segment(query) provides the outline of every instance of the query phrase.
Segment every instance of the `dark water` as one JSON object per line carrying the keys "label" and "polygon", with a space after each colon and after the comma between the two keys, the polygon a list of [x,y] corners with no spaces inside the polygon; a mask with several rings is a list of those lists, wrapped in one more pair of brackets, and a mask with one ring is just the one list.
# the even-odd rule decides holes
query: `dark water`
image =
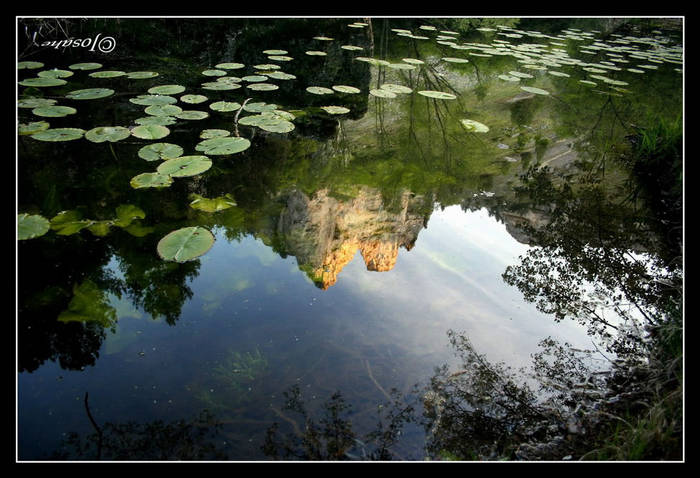
{"label": "dark water", "polygon": [[[104,55],[77,48],[45,49],[23,59],[45,62],[44,68],[18,70],[19,81],[40,71],[93,60],[104,70],[159,72],[151,79],[95,78],[79,70],[64,85],[40,88],[19,87],[19,96],[45,96],[78,110],[65,118],[42,118],[55,127],[135,126],[145,107],[128,101],[154,86],[178,84],[187,88],[182,94],[205,94],[207,102],[180,107],[210,113],[202,120],[177,119],[165,138],[148,141],[132,136],[114,143],[93,143],[85,139],[51,143],[20,135],[17,146],[18,211],[52,218],[61,211],[78,210],[85,219],[111,220],[119,206],[134,205],[144,213],[128,227],[112,226],[104,236],[86,229],[64,236],[54,231],[17,243],[18,303],[17,455],[20,460],[95,459],[99,447],[91,419],[130,452],[114,459],[269,459],[261,447],[272,423],[292,434],[295,414],[284,408],[291,390],[298,390],[308,413],[318,416],[335,392],[341,393],[357,437],[376,427],[378,406],[389,402],[393,389],[407,396],[442,364],[455,362],[446,332],[462,331],[490,359],[518,367],[527,365],[541,338],[552,336],[583,348],[591,344],[585,328],[572,321],[556,323],[501,278],[504,270],[534,245],[521,223],[546,224],[514,190],[521,172],[538,163],[568,174],[576,171],[579,163],[623,147],[631,124],[642,126],[648,118],[680,115],[683,77],[679,43],[665,31],[627,31],[519,29],[518,22],[493,21],[485,32],[455,21],[456,35],[450,28],[419,29],[440,22],[375,19],[370,26],[348,27],[355,19],[323,20],[129,20],[69,24],[78,39],[101,31],[116,38],[115,50]],[[159,165],[139,158],[138,151],[151,142],[175,143],[193,155],[202,129],[235,129],[236,113],[211,111],[209,104],[219,100],[271,103],[295,115],[293,132],[272,133],[253,126],[237,125],[239,135],[252,141],[247,151],[211,158],[214,166],[200,175],[176,179],[169,188],[133,189],[130,179]],[[225,74],[241,77],[261,70],[252,66],[275,63],[296,79],[265,81],[280,86],[274,91],[201,89],[201,83],[217,79],[200,73],[222,62],[240,62],[246,67]],[[156,253],[158,241],[173,230],[200,225],[215,234],[215,244],[203,255],[185,263],[166,262]],[[393,459],[423,460],[424,429],[409,424],[392,449]],[[212,214],[190,208],[193,193],[210,198],[231,194],[237,205]],[[72,90],[100,87],[115,89],[111,97],[79,101],[64,98]],[[313,95],[307,86],[354,85],[361,93]],[[407,86],[413,91],[382,99],[367,92],[387,83]],[[222,425],[186,428],[207,409]],[[83,298],[80,320],[57,320],[78,298]],[[489,126],[487,133],[468,132],[459,121],[468,118]],[[292,61],[273,61],[263,50],[283,49]],[[38,121],[29,108],[18,108],[19,123]],[[331,105],[348,107],[349,113],[334,116],[318,108]],[[428,90],[450,93],[449,99],[435,99],[417,93]],[[498,77],[513,71],[530,74],[518,82]],[[391,64],[370,64],[355,57],[379,58]],[[391,67],[415,59],[412,70]],[[614,185],[620,172],[611,167],[608,175]],[[549,94],[526,92],[521,86],[533,86]],[[419,39],[398,35],[408,27]],[[590,79],[596,73],[619,83]],[[360,444],[346,458],[362,456]]]}

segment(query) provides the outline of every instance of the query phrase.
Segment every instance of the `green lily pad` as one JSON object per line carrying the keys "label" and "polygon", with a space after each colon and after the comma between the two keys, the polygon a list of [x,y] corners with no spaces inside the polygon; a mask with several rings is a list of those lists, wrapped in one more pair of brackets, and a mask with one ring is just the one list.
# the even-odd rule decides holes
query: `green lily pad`
{"label": "green lily pad", "polygon": [[402,70],[413,70],[417,68],[417,66],[411,64],[405,63],[390,63],[386,65],[388,68]]}
{"label": "green lily pad", "polygon": [[208,106],[213,110],[221,112],[230,112],[239,110],[241,108],[241,104],[237,102],[220,101],[213,103]]}
{"label": "green lily pad", "polygon": [[146,116],[133,121],[138,125],[157,125],[166,126],[174,124],[177,122],[177,118],[170,116]]}
{"label": "green lily pad", "polygon": [[356,94],[361,92],[361,90],[355,87],[346,85],[333,85],[332,89],[338,92],[352,94]]}
{"label": "green lily pad", "polygon": [[127,78],[132,79],[146,79],[153,78],[159,76],[159,72],[147,71],[136,71],[134,72],[130,72],[126,74]]}
{"label": "green lily pad", "polygon": [[504,74],[500,74],[502,75],[498,75],[498,78],[505,81],[514,82],[519,82],[520,80],[521,79],[517,77]]}
{"label": "green lily pad", "polygon": [[83,218],[79,211],[73,210],[66,211],[62,211],[52,218],[50,222],[50,228],[60,235],[69,235],[74,234],[91,225],[93,221],[81,219]]}
{"label": "green lily pad", "polygon": [[550,70],[549,69],[548,74],[559,77],[570,77],[570,75],[566,73],[552,70]]}
{"label": "green lily pad", "polygon": [[330,114],[344,114],[350,112],[350,109],[345,107],[337,106],[323,106],[320,108]]}
{"label": "green lily pad", "polygon": [[139,105],[143,106],[164,105],[169,105],[174,104],[178,101],[175,97],[164,95],[141,95],[129,99],[129,102]]}
{"label": "green lily pad", "polygon": [[149,172],[138,175],[132,178],[130,182],[131,187],[135,189],[146,188],[161,188],[170,186],[173,181],[171,175]]}
{"label": "green lily pad", "polygon": [[87,62],[83,63],[78,63],[70,65],[68,68],[72,70],[93,70],[101,68],[103,65],[98,63],[92,62]]}
{"label": "green lily pad", "polygon": [[245,65],[240,63],[222,63],[215,65],[215,68],[220,69],[240,69],[245,67]]}
{"label": "green lily pad", "polygon": [[527,86],[521,86],[520,88],[525,91],[535,94],[542,95],[548,95],[551,94],[547,91],[539,88]]}
{"label": "green lily pad", "polygon": [[297,78],[295,75],[287,73],[280,71],[272,71],[265,74],[270,78],[280,80],[292,80]]}
{"label": "green lily pad", "polygon": [[271,91],[276,90],[280,87],[278,86],[273,84],[265,83],[257,83],[248,85],[247,84],[247,88],[254,91]]}
{"label": "green lily pad", "polygon": [[258,112],[273,111],[277,109],[277,105],[273,104],[268,104],[264,102],[254,102],[250,103],[246,103],[243,107],[244,110],[250,112]]}
{"label": "green lily pad", "polygon": [[357,51],[364,50],[364,48],[359,46],[351,45],[342,45],[341,48],[342,49],[350,51]]}
{"label": "green lily pad", "polygon": [[203,153],[206,155],[226,155],[235,154],[247,150],[251,144],[248,139],[240,137],[216,137],[214,138],[206,139],[195,146],[195,150]]}
{"label": "green lily pad", "polygon": [[424,90],[422,91],[417,91],[419,92],[417,93],[430,98],[441,99],[456,99],[456,95],[448,93],[439,91],[428,90]]}
{"label": "green lily pad", "polygon": [[114,94],[114,90],[105,88],[92,88],[88,89],[75,90],[70,92],[66,94],[66,98],[74,100],[86,100],[103,98]]}
{"label": "green lily pad", "polygon": [[181,263],[193,260],[209,251],[215,242],[215,238],[211,232],[207,229],[199,226],[192,226],[179,229],[171,232],[162,238],[157,245],[157,252],[160,258],[167,261],[173,261]]}
{"label": "green lily pad", "polygon": [[21,70],[22,69],[35,69],[40,68],[44,66],[44,63],[35,61],[22,61],[17,63],[17,69]]}
{"label": "green lily pad", "polygon": [[50,106],[56,103],[58,100],[43,98],[30,97],[28,98],[23,98],[18,100],[17,105],[20,108],[32,108],[32,109],[41,107]]}
{"label": "green lily pad", "polygon": [[141,148],[137,153],[139,157],[147,161],[153,161],[173,159],[179,157],[184,153],[184,149],[180,145],[169,143],[161,142],[147,145]]}
{"label": "green lily pad", "polygon": [[597,83],[587,80],[579,80],[579,82],[585,84],[589,86],[597,86]]}
{"label": "green lily pad", "polygon": [[387,83],[380,85],[380,89],[389,91],[396,94],[407,94],[412,93],[413,90],[410,88],[402,85]]}
{"label": "green lily pad", "polygon": [[19,82],[19,84],[23,86],[34,87],[47,87],[65,85],[67,82],[64,80],[57,78],[53,78],[38,77],[34,78],[29,78]]}
{"label": "green lily pad", "polygon": [[43,121],[37,122],[32,122],[24,124],[18,124],[18,135],[31,135],[43,131],[47,130],[51,125],[47,122]]}
{"label": "green lily pad", "polygon": [[168,135],[170,131],[167,127],[160,125],[140,125],[135,127],[131,130],[131,134],[136,137],[142,139],[147,139],[149,140],[162,138]]}
{"label": "green lily pad", "polygon": [[391,91],[384,89],[370,89],[369,92],[370,95],[381,98],[396,98],[397,94]]}
{"label": "green lily pad", "polygon": [[85,134],[85,130],[77,128],[56,128],[52,129],[48,129],[32,135],[30,137],[37,140],[53,142],[58,141],[67,141],[79,139]]}
{"label": "green lily pad", "polygon": [[262,75],[249,75],[247,76],[242,77],[243,81],[255,83],[256,82],[263,82],[269,79],[267,78],[269,77]]}
{"label": "green lily pad", "polygon": [[177,118],[185,120],[201,120],[209,117],[209,113],[204,111],[190,110],[183,110],[182,112],[172,115]]}
{"label": "green lily pad", "polygon": [[186,88],[181,85],[162,85],[156,86],[148,89],[148,93],[152,94],[161,95],[168,95],[177,94],[183,92]]}
{"label": "green lily pad", "polygon": [[107,141],[110,142],[116,142],[124,139],[130,136],[131,133],[129,129],[121,126],[107,126],[105,127],[97,127],[90,130],[85,133],[85,138],[91,142],[100,143]]}
{"label": "green lily pad", "polygon": [[199,155],[188,155],[166,160],[159,165],[156,170],[159,174],[169,175],[172,177],[185,177],[194,176],[206,171],[212,167],[212,161],[207,156]]}
{"label": "green lily pad", "polygon": [[208,82],[202,83],[201,87],[204,89],[217,91],[230,90],[241,88],[240,84],[229,82],[222,82],[218,81],[216,82]]}
{"label": "green lily pad", "polygon": [[485,133],[489,131],[489,127],[481,123],[474,120],[467,119],[463,119],[459,121],[465,129],[470,132],[481,133]]}
{"label": "green lily pad", "polygon": [[328,94],[332,94],[333,90],[328,88],[316,86],[311,86],[306,88],[306,91],[313,94],[321,95]]}
{"label": "green lily pad", "polygon": [[192,194],[188,197],[191,199],[190,206],[194,209],[212,213],[227,209],[236,206],[237,204],[231,194],[227,194],[223,196],[215,198],[206,198],[197,194]]}
{"label": "green lily pad", "polygon": [[184,95],[180,97],[180,101],[190,104],[199,104],[207,101],[209,99],[205,96],[203,95],[191,94],[187,94],[189,95]]}
{"label": "green lily pad", "polygon": [[279,49],[271,49],[267,50],[264,50],[263,53],[267,55],[284,55],[288,54],[288,51]]}
{"label": "green lily pad", "polygon": [[179,106],[172,104],[165,104],[161,105],[155,105],[149,106],[143,111],[146,113],[153,116],[175,116],[183,111]]}
{"label": "green lily pad", "polygon": [[326,52],[322,51],[312,50],[308,50],[310,51],[306,51],[305,54],[311,56],[326,56],[327,54]]}
{"label": "green lily pad", "polygon": [[129,137],[131,133],[128,128],[124,128],[123,126],[101,126],[92,129],[85,134],[85,139],[94,143],[103,143],[106,141],[113,143]]}
{"label": "green lily pad", "polygon": [[50,105],[52,106],[41,107],[33,109],[32,113],[37,116],[48,117],[64,117],[68,115],[74,114],[78,111],[74,108],[65,106],[54,105]]}
{"label": "green lily pad", "polygon": [[122,71],[104,70],[102,71],[94,72],[89,74],[90,77],[99,78],[112,78],[124,76],[126,75],[126,72]]}
{"label": "green lily pad", "polygon": [[285,62],[287,61],[291,61],[295,58],[291,57],[282,55],[271,55],[273,56],[268,56],[268,59],[274,61],[281,61]]}
{"label": "green lily pad", "polygon": [[443,57],[442,60],[447,62],[454,63],[469,63],[469,60],[463,58],[451,57]]}
{"label": "green lily pad", "polygon": [[403,58],[402,61],[409,64],[417,65],[421,65],[425,63],[424,61],[418,59],[410,58]]}
{"label": "green lily pad", "polygon": [[279,65],[275,64],[257,64],[259,65],[254,65],[253,68],[257,70],[277,70],[281,68]]}
{"label": "green lily pad", "polygon": [[30,215],[26,213],[18,214],[17,219],[17,240],[25,240],[43,236],[50,228],[50,224],[49,220],[40,215]]}
{"label": "green lily pad", "polygon": [[56,69],[51,70],[45,70],[37,73],[37,77],[56,78],[66,78],[72,76],[74,72],[66,70]]}
{"label": "green lily pad", "polygon": [[326,41],[330,41],[334,40],[334,38],[323,36],[317,36],[312,38],[316,40]]}
{"label": "green lily pad", "polygon": [[227,75],[227,72],[223,70],[217,69],[210,69],[202,71],[202,74],[206,76],[223,76]]}
{"label": "green lily pad", "polygon": [[508,75],[520,78],[534,78],[533,75],[526,73],[515,71],[510,71]]}
{"label": "green lily pad", "polygon": [[226,137],[230,136],[231,132],[227,130],[219,129],[206,129],[201,132],[199,137],[202,139],[208,139],[222,137]]}
{"label": "green lily pad", "polygon": [[[368,63],[374,66],[387,66],[391,65],[391,63],[385,60],[377,59],[370,57],[365,57],[359,56],[354,58],[354,60]],[[411,70],[417,68],[413,65],[408,66]]]}

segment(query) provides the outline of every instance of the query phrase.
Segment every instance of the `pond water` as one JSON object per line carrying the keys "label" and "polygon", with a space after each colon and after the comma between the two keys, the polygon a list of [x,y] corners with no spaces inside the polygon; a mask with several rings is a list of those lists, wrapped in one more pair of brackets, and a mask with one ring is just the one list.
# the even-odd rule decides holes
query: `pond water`
{"label": "pond water", "polygon": [[[104,449],[102,458],[267,460],[265,441],[273,423],[292,435],[304,421],[287,406],[294,395],[312,417],[320,417],[331,397],[339,395],[358,438],[377,425],[377,413],[398,394],[408,396],[442,364],[457,364],[447,333],[451,330],[466,334],[480,354],[513,367],[527,366],[541,339],[550,336],[584,349],[592,343],[585,327],[573,321],[556,322],[503,280],[503,272],[534,246],[525,224],[544,226],[548,218],[515,193],[521,174],[535,164],[573,175],[580,163],[622,146],[632,123],[642,126],[648,117],[680,115],[682,96],[682,43],[671,31],[599,28],[552,27],[547,33],[509,19],[492,19],[452,32],[438,20],[400,19],[224,19],[115,19],[71,26],[73,37],[113,36],[117,47],[105,54],[78,48],[37,47],[18,71],[18,123],[29,126],[17,136],[18,222],[24,214],[49,220],[34,235],[17,241],[17,455],[20,460],[92,460]],[[392,459],[424,460],[425,430],[408,424],[392,449]],[[171,232],[195,227],[205,242],[201,247],[178,241],[168,252],[164,240]],[[208,130],[224,130],[223,151],[202,146]],[[156,142],[179,146],[164,159],[144,148]],[[83,99],[70,92],[106,88],[105,96]],[[166,171],[159,166],[184,155],[192,160]],[[46,86],[25,79],[63,77],[64,83]],[[78,128],[76,138],[50,136],[59,128]],[[137,177],[161,181],[161,187],[134,182]],[[76,110],[62,116],[50,106],[67,106]],[[362,457],[362,441],[345,458]],[[54,100],[38,107],[26,98]],[[75,65],[96,62],[93,70]],[[619,172],[610,167],[613,184]]]}

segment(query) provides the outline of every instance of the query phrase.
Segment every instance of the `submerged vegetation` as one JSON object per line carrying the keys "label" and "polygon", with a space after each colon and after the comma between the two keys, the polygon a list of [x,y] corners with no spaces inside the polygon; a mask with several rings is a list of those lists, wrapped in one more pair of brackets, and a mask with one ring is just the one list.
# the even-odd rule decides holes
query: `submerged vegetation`
{"label": "submerged vegetation", "polygon": [[[25,376],[51,361],[76,372],[104,360],[103,344],[119,332],[122,301],[169,325],[209,337],[202,357],[225,351],[215,360],[171,359],[192,374],[185,397],[210,410],[193,421],[108,420],[92,434],[71,433],[56,456],[60,459],[252,459],[350,460],[683,460],[684,265],[682,68],[683,53],[675,23],[653,19],[390,19],[207,19],[205,30],[196,19],[22,19],[17,63],[18,203],[18,367]],[[240,243],[250,237],[276,257],[295,259],[288,267],[325,292],[358,250],[370,271],[391,271],[400,247],[410,251],[435,210],[455,204],[467,212],[484,209],[527,249],[515,264],[505,265],[501,279],[552,321],[577,323],[589,338],[592,348],[583,350],[551,337],[543,338],[530,366],[515,370],[476,347],[466,332],[447,332],[459,363],[441,366],[410,390],[387,392],[370,370],[363,345],[341,364],[345,343],[335,334],[341,325],[328,321],[328,329],[305,331],[313,366],[302,374],[289,345],[271,331],[305,327],[315,301],[297,297],[282,273],[266,269],[270,258],[237,256]],[[83,48],[38,47],[44,35],[88,36],[94,33],[116,37],[119,45],[112,54],[94,54]],[[358,375],[370,381],[370,390],[354,390],[304,389],[299,383],[317,367],[352,387]],[[203,310],[225,313],[230,337],[192,311],[201,298]],[[203,279],[214,300],[194,295],[192,284],[204,269]],[[266,282],[262,301],[250,279],[254,276]],[[397,364],[413,353],[403,350],[387,361]],[[359,307],[355,313],[382,317],[383,312]],[[250,350],[255,337],[264,337],[266,345]],[[219,447],[221,427],[229,447]],[[117,356],[131,368],[133,357]]]}

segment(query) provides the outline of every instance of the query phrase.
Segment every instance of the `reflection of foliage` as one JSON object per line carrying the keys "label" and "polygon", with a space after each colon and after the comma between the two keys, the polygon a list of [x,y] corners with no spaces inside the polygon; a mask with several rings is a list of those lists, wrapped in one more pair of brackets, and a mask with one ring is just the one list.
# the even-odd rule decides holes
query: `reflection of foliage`
{"label": "reflection of foliage", "polygon": [[350,405],[346,404],[340,392],[335,392],[322,406],[324,414],[316,423],[306,409],[299,387],[296,385],[284,393],[286,400],[284,411],[293,412],[301,417],[303,426],[299,426],[296,421],[279,410],[275,410],[280,417],[291,424],[294,431],[284,437],[279,437],[279,424],[275,423],[268,428],[265,441],[261,450],[271,459],[332,460],[391,460],[394,455],[390,449],[399,438],[403,425],[413,420],[413,407],[401,402],[399,394],[393,389],[394,402],[387,407],[379,406],[379,414],[377,428],[365,436],[364,441],[359,440],[352,428],[352,424],[347,417],[351,411]]}
{"label": "reflection of foliage", "polygon": [[106,423],[100,428],[101,436],[97,432],[83,438],[76,433],[70,433],[63,443],[60,450],[54,452],[52,459],[95,460],[98,454],[102,460],[226,460],[227,454],[215,444],[214,440],[218,436],[221,426],[211,413],[204,411],[191,420],[178,420],[170,422],[156,421],[145,423],[130,422],[124,423]]}
{"label": "reflection of foliage", "polygon": [[64,311],[59,315],[58,320],[62,322],[95,322],[104,328],[110,328],[113,332],[116,324],[117,317],[115,309],[108,304],[108,300],[104,291],[97,287],[95,283],[89,280],[87,280],[80,284],[73,287],[73,291],[74,295],[68,306],[68,309]]}

